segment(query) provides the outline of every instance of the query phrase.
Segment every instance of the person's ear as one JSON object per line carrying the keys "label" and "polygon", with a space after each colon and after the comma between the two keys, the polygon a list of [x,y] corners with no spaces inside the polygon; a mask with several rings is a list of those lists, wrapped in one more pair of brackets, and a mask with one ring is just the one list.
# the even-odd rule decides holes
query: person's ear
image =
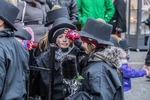
{"label": "person's ear", "polygon": [[92,44],[93,48],[96,48],[96,45],[94,44]]}

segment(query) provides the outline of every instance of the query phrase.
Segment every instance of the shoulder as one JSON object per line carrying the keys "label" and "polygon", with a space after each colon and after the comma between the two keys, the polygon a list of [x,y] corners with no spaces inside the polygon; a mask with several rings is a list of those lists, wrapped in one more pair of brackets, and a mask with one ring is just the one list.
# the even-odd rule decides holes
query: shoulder
{"label": "shoulder", "polygon": [[103,69],[104,71],[104,67],[107,66],[105,63],[106,62],[100,61],[96,62],[92,62],[88,63],[88,64],[85,68],[86,72],[90,73],[94,73],[93,74],[98,72],[99,74]]}

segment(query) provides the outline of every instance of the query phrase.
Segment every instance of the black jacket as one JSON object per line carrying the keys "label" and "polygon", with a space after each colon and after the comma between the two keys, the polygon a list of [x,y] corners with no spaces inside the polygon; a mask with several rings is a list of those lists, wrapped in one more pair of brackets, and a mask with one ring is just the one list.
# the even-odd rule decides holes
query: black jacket
{"label": "black jacket", "polygon": [[124,55],[122,51],[117,49],[118,48],[109,48],[102,51],[100,52],[98,51],[90,55],[89,58],[88,62],[85,68],[83,69],[82,74],[82,75],[84,78],[81,90],[77,93],[71,96],[70,95],[70,100],[124,100],[123,90],[122,83],[122,75],[119,70],[120,66],[120,56],[121,58],[123,54]]}
{"label": "black jacket", "polygon": [[[53,77],[54,81],[54,91],[52,91],[54,94],[54,100],[62,100],[64,99],[64,95],[63,93],[64,89],[63,85],[64,87],[63,81],[63,77],[61,73],[62,73],[61,71],[61,67],[60,62],[63,56],[69,54],[71,54],[76,55],[77,53],[78,51],[79,53],[79,49],[75,47],[73,47],[68,50],[66,51],[68,52],[62,52],[60,48],[56,50],[55,57],[55,61],[54,59],[55,63],[54,70],[53,69],[54,73],[54,74],[55,75],[51,76],[50,77]],[[37,61],[37,65],[40,67],[49,68],[50,66],[50,56],[51,58],[50,50],[46,51],[39,56],[36,60]],[[44,93],[47,93],[44,95],[45,94],[40,94],[47,97],[48,95],[49,83],[49,72],[41,71],[40,72],[40,73],[42,80],[40,80],[44,82],[43,86],[44,85],[46,87],[44,91],[43,89]]]}
{"label": "black jacket", "polygon": [[24,100],[26,95],[26,80],[28,79],[29,71],[29,54],[27,49],[14,37],[14,34],[10,29],[0,30],[0,100]]}
{"label": "black jacket", "polygon": [[68,11],[70,17],[70,20],[74,22],[72,23],[76,23],[78,19],[78,10],[76,0],[47,0],[47,3],[51,9],[54,5],[60,5],[61,7],[65,7],[69,10]]}

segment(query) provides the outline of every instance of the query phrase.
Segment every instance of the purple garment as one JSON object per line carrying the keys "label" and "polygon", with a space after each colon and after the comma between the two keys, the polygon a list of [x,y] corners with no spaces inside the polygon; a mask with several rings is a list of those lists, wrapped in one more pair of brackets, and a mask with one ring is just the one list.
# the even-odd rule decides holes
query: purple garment
{"label": "purple garment", "polygon": [[121,69],[123,74],[123,78],[124,92],[125,92],[131,89],[131,82],[130,78],[144,77],[142,76],[146,75],[146,71],[142,69],[140,69],[138,70],[131,67],[127,64],[122,64]]}

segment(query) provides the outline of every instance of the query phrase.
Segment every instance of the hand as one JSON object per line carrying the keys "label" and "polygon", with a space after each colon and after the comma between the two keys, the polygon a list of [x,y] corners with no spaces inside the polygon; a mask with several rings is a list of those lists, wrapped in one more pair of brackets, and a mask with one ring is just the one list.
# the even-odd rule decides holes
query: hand
{"label": "hand", "polygon": [[147,74],[148,77],[150,74],[150,66],[145,65],[144,64],[143,69],[146,70]]}
{"label": "hand", "polygon": [[98,18],[95,20],[105,23],[107,22],[105,20],[101,18]]}
{"label": "hand", "polygon": [[122,29],[117,27],[116,26],[116,31],[117,33],[121,33],[122,31]]}
{"label": "hand", "polygon": [[37,47],[37,44],[35,43],[31,40],[22,40],[22,44],[29,50],[30,50]]}
{"label": "hand", "polygon": [[72,30],[68,29],[70,30],[65,30],[64,34],[65,32],[66,35],[65,36],[73,42],[77,39],[81,38],[80,37],[80,35],[76,30]]}

